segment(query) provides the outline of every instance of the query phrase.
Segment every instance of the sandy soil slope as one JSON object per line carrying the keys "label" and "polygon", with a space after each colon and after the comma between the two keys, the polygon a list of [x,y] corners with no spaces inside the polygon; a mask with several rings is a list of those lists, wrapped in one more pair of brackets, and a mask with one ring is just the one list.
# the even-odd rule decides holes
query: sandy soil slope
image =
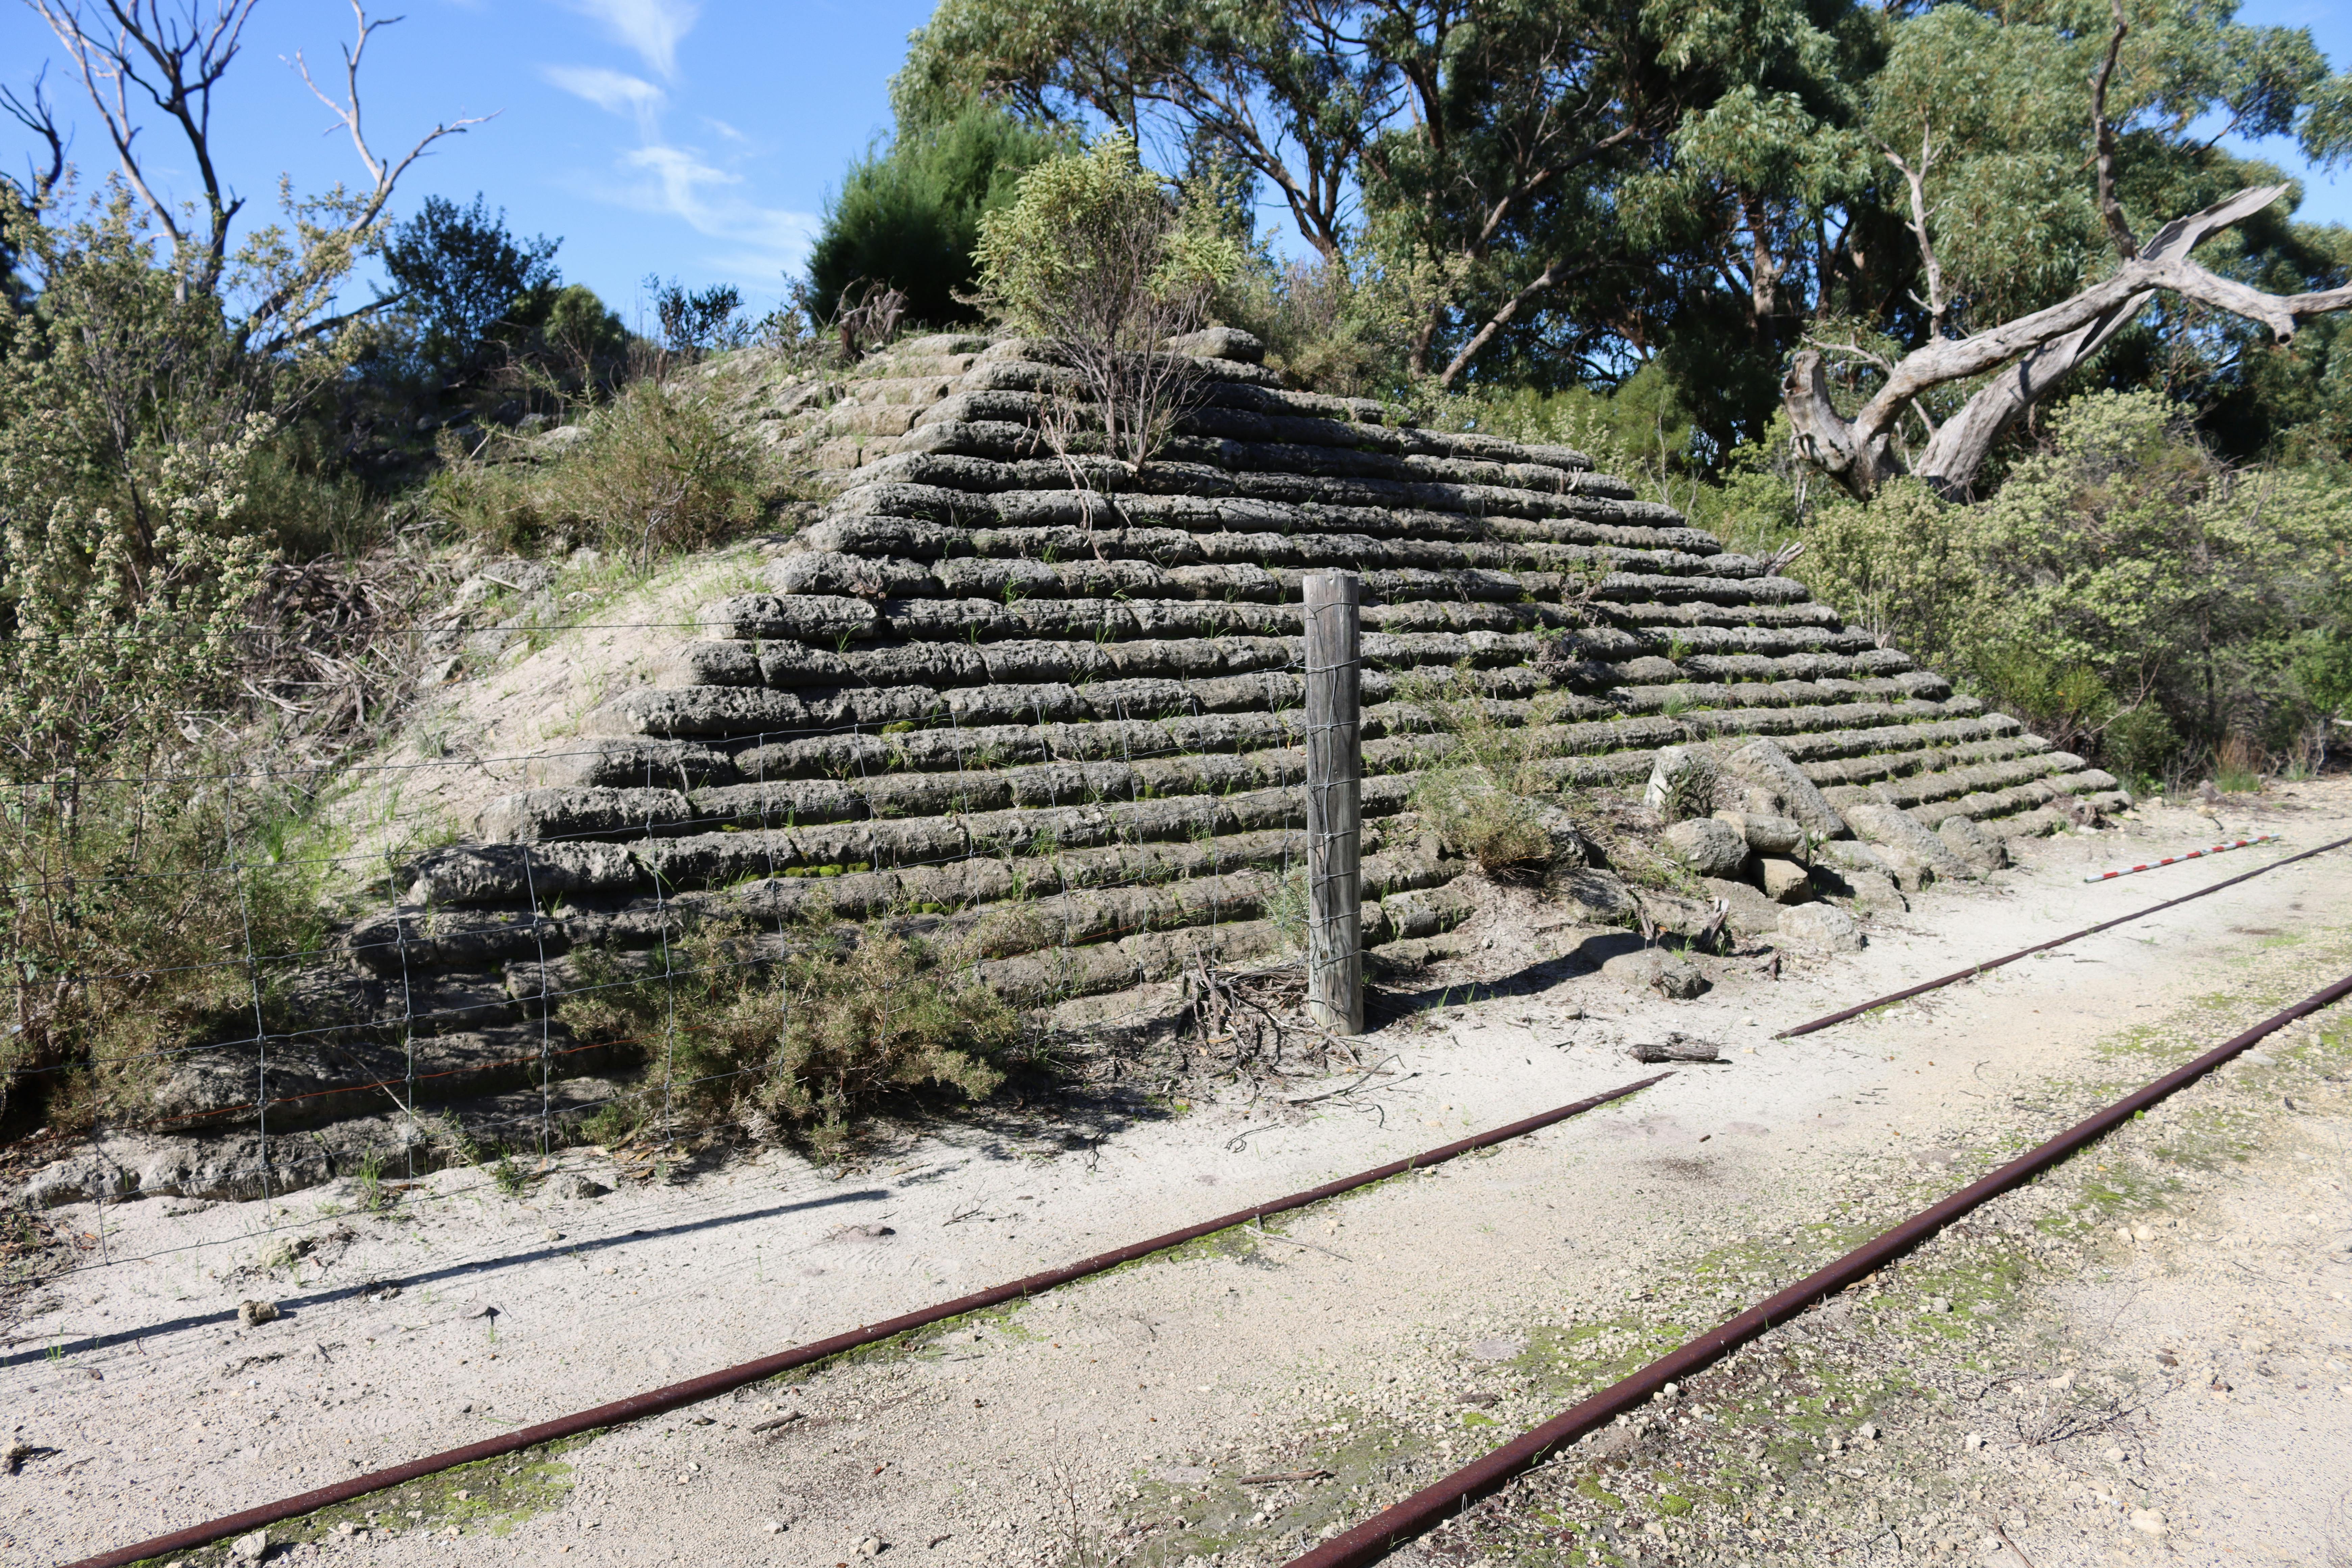
{"label": "sandy soil slope", "polygon": [[[1279,1559],[1426,1481],[2131,1085],[2352,968],[2352,879],[2341,851],[1837,1030],[1780,1043],[1773,1031],[1831,1008],[2252,868],[2267,847],[2096,885],[2084,872],[2215,840],[2213,821],[2159,810],[2126,830],[2042,841],[1989,885],[1932,889],[1857,954],[1727,969],[1697,1002],[1669,1003],[1593,974],[1493,1001],[1421,1007],[1368,1041],[1400,1068],[1382,1087],[1288,1113],[1244,1098],[1088,1126],[1045,1117],[907,1138],[850,1169],[819,1169],[793,1155],[573,1199],[547,1179],[511,1197],[478,1169],[440,1172],[370,1213],[347,1185],[264,1206],[131,1203],[104,1212],[104,1258],[16,1302],[0,1409],[20,1463],[0,1484],[0,1538],[9,1562],[50,1563],[722,1365],[1283,1193],[1647,1075],[1622,1047],[1675,1028],[1723,1041],[1728,1059],[1487,1154],[1072,1288],[929,1340],[524,1461],[433,1480],[273,1537],[274,1556],[384,1563],[707,1561],[833,1565],[866,1552],[934,1564]],[[1702,1389],[1540,1476],[1417,1553],[1588,1560],[1902,1562],[1957,1552],[2046,1565],[2155,1552],[2213,1562],[2352,1552],[2343,1495],[2352,1424],[2352,1267],[2344,1260],[2347,1043],[2311,1037],[2205,1089],[1916,1260],[1725,1369],[1721,1398]],[[2352,786],[2293,785],[2220,828],[2280,830],[2293,851],[2352,830]],[[2097,1393],[2127,1412],[2086,1405],[2082,1436],[2032,1425]],[[234,1310],[253,1297],[277,1300],[279,1321],[247,1329]],[[102,1218],[84,1205],[58,1223],[91,1234]],[[2144,1173],[2109,1191],[2100,1163]],[[614,1181],[584,1151],[565,1170]],[[2162,1128],[2191,1152],[2166,1164]]]}

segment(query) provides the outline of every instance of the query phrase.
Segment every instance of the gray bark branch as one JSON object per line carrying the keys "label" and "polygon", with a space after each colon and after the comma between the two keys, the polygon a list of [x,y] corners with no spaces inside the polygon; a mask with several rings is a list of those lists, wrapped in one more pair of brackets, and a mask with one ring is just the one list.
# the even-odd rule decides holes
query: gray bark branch
{"label": "gray bark branch", "polygon": [[2214,273],[2189,258],[2199,243],[2274,203],[2289,187],[2283,184],[2248,189],[2201,211],[2168,223],[2111,276],[2062,302],[1968,338],[1934,340],[1898,361],[1874,395],[1849,420],[1832,402],[1823,355],[1811,348],[1796,355],[1783,381],[1783,395],[1801,455],[1863,500],[1899,471],[1891,437],[1897,420],[1915,401],[1938,386],[2001,372],[1937,432],[1913,471],[1944,494],[1964,493],[1998,437],[2022,413],[2137,315],[2156,292],[2168,291],[2263,324],[2281,344],[2290,341],[2305,320],[2352,308],[2352,287],[2288,295],[2273,295]]}

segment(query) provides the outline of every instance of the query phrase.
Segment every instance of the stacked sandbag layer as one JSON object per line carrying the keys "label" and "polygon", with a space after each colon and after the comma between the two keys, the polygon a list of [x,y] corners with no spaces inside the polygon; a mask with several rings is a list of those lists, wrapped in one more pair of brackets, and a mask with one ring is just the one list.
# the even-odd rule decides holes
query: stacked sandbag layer
{"label": "stacked sandbag layer", "polygon": [[[2112,792],[2114,781],[1963,696],[1780,577],[1565,449],[1413,427],[1392,406],[1286,390],[1241,333],[1210,333],[1194,404],[1141,475],[1046,430],[1077,388],[1028,342],[919,339],[877,359],[821,417],[845,488],[831,508],[774,556],[768,590],[719,600],[655,678],[588,715],[589,740],[533,767],[533,787],[483,813],[481,837],[506,844],[620,847],[581,887],[583,894],[694,906],[715,890],[772,920],[919,910],[994,935],[996,975],[1026,1001],[1172,974],[1194,936],[1234,956],[1269,949],[1282,935],[1265,917],[1299,856],[1300,576],[1335,565],[1363,574],[1367,852],[1374,937],[1426,931],[1461,866],[1419,832],[1408,807],[1415,778],[1453,749],[1410,697],[1417,683],[1451,679],[1505,722],[1530,725],[1542,769],[1559,787],[1640,787],[1660,747],[1770,738],[1834,805],[1863,801],[1908,811],[1925,831],[1955,813],[2011,831],[2042,831],[2062,818],[2051,802]],[[578,915],[555,942],[629,941],[628,922],[600,911]],[[1386,844],[1389,822],[1412,829],[1410,849]]]}
{"label": "stacked sandbag layer", "polygon": [[[1415,427],[1393,406],[1286,390],[1239,332],[1201,338],[1198,398],[1141,475],[1045,430],[1072,382],[1025,342],[945,337],[905,342],[844,381],[769,398],[715,375],[748,429],[822,458],[842,487],[822,516],[769,551],[758,583],[712,602],[648,683],[615,693],[525,770],[528,784],[403,870],[389,907],[341,933],[346,981],[320,986],[320,1046],[271,1049],[320,1092],[274,1125],[349,1112],[331,1086],[362,1074],[447,1099],[509,1091],[604,1058],[572,1043],[551,995],[667,970],[683,931],[716,914],[746,920],[772,955],[803,921],[889,919],[966,951],[981,976],[1025,1006],[1122,993],[1212,957],[1234,964],[1286,952],[1301,931],[1301,575],[1339,566],[1362,577],[1365,930],[1376,955],[1428,957],[1471,910],[1465,868],[1411,808],[1415,784],[1455,746],[1415,697],[1442,683],[1526,736],[1542,775],[1558,788],[1641,792],[1668,748],[1696,748],[1725,760],[1743,919],[1753,924],[1788,899],[1975,873],[1999,841],[2121,805],[2114,779],[1961,694],[1781,577],[1567,449]],[[1568,879],[1594,919],[1631,920],[1631,901],[1601,870]],[[240,1091],[235,1072],[187,1074],[188,1111]],[[421,1039],[431,1071],[408,1083]]]}

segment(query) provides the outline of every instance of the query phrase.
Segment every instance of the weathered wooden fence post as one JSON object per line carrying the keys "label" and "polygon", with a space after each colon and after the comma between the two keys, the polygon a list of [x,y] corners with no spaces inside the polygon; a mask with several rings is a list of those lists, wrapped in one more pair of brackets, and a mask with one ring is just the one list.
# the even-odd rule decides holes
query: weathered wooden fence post
{"label": "weathered wooden fence post", "polygon": [[1307,995],[1309,1016],[1319,1026],[1349,1036],[1363,1032],[1363,1013],[1360,865],[1360,580],[1354,573],[1337,570],[1310,573],[1304,577],[1308,933]]}

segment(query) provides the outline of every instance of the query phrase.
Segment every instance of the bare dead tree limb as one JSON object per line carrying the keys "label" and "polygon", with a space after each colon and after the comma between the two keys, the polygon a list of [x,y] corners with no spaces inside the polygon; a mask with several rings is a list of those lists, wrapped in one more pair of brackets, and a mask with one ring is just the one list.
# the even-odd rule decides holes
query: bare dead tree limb
{"label": "bare dead tree limb", "polygon": [[2270,294],[2217,274],[2189,259],[2198,244],[2276,202],[2290,187],[2284,184],[2252,188],[2166,225],[2109,277],[2059,303],[1970,337],[1933,341],[1900,359],[1874,396],[1849,420],[1832,403],[1823,353],[1811,346],[1796,355],[1783,381],[1783,395],[1801,456],[1864,500],[1900,469],[1891,435],[1906,408],[1936,387],[1981,376],[1994,377],[1937,430],[1911,470],[1945,494],[1964,493],[2002,430],[2122,328],[2159,291],[2169,292],[2263,324],[2281,344],[2291,340],[2304,321],[2352,308],[2352,287],[2288,295]]}
{"label": "bare dead tree limb", "polygon": [[2092,100],[2092,127],[2096,165],[2097,202],[2105,226],[2120,257],[2127,262],[2139,257],[2139,246],[2115,194],[2116,136],[2106,110],[2107,93],[2124,40],[2129,30],[2120,0],[2110,0],[2113,28],[2102,62],[2094,77]]}
{"label": "bare dead tree limb", "polygon": [[1908,226],[1916,237],[1921,258],[1927,295],[1924,302],[1929,312],[1929,336],[1931,342],[1949,337],[1947,320],[1948,307],[1944,294],[1942,272],[1930,233],[1925,181],[1935,162],[1931,127],[1923,121],[1919,153],[1916,167],[1890,147],[1881,143],[1882,155],[1903,175],[1908,187],[1911,215]]}
{"label": "bare dead tree limb", "polygon": [[382,159],[370,148],[363,131],[359,76],[362,53],[374,31],[404,20],[398,16],[371,21],[359,0],[351,0],[356,26],[356,40],[341,48],[345,69],[344,98],[340,101],[330,96],[314,81],[302,54],[298,50],[292,61],[309,89],[344,127],[373,184],[370,197],[352,220],[353,229],[370,227],[376,222],[398,179],[435,142],[495,118],[495,113],[438,122],[396,161]]}
{"label": "bare dead tree limb", "polygon": [[[182,279],[182,290],[214,291],[225,267],[230,225],[245,203],[227,190],[213,160],[209,139],[212,94],[240,51],[243,27],[258,0],[215,0],[208,20],[191,4],[183,16],[166,16],[160,0],[100,0],[95,19],[80,0],[26,0],[68,52],[116,152],[120,172],[175,245],[198,248],[199,275]],[[205,232],[200,237],[185,227],[181,214],[152,184],[134,144],[141,132],[131,106],[133,87],[183,129],[204,190]]]}
{"label": "bare dead tree limb", "polygon": [[[54,105],[49,102],[45,92],[46,64],[33,81],[29,102],[7,87],[0,87],[0,111],[4,111],[40,140],[48,148],[48,166],[46,173],[37,172],[39,166],[28,158],[28,177],[19,187],[20,198],[27,208],[37,212],[47,204],[48,194],[64,175],[67,142],[57,122]],[[0,175],[14,184],[13,177]]]}
{"label": "bare dead tree limb", "polygon": [[[2255,187],[2162,226],[2143,247],[2116,195],[2116,137],[2107,110],[2108,94],[2129,27],[2120,0],[2110,0],[2113,28],[2091,85],[2091,125],[2099,215],[2121,262],[2116,273],[2061,303],[1962,341],[1947,337],[1941,276],[1929,234],[1924,181],[1933,156],[1924,132],[1919,169],[1913,170],[1890,149],[1881,149],[1910,184],[1911,228],[1918,239],[1928,292],[1929,342],[1890,368],[1877,394],[1849,421],[1832,405],[1822,353],[1811,346],[1793,359],[1782,386],[1801,454],[1861,499],[1905,467],[1896,449],[1897,422],[1907,409],[1927,427],[1930,438],[1909,469],[1945,495],[1965,494],[1999,438],[2030,408],[2140,313],[2157,292],[2169,292],[2267,327],[2276,343],[2287,343],[2304,321],[2352,307],[2352,288],[2282,296],[2271,294],[2213,272],[2190,258],[2199,243],[2272,205],[2288,187]],[[1995,373],[1940,428],[1928,419],[1918,399],[1936,387]]]}
{"label": "bare dead tree limb", "polygon": [[[223,293],[232,225],[246,205],[224,182],[209,138],[215,94],[241,50],[243,31],[258,0],[25,0],[44,21],[71,62],[112,144],[122,177],[174,247],[181,298]],[[373,152],[363,131],[359,80],[362,56],[373,34],[400,18],[373,19],[352,0],[357,37],[343,48],[344,92],[340,100],[321,90],[298,52],[294,66],[349,135],[368,174],[369,187],[356,201],[324,204],[333,221],[313,226],[314,209],[306,209],[299,255],[247,310],[233,333],[237,346],[271,353],[319,336],[317,317],[355,255],[372,242],[398,180],[435,142],[491,118],[469,117],[437,123],[401,156],[389,159]],[[150,174],[133,91],[180,129],[202,188],[195,216],[168,199]],[[51,117],[45,133],[40,120],[47,110],[37,86],[32,119],[11,96],[0,105],[50,142],[57,171],[63,173],[63,148]],[[368,312],[364,310],[331,318],[338,325]]]}

